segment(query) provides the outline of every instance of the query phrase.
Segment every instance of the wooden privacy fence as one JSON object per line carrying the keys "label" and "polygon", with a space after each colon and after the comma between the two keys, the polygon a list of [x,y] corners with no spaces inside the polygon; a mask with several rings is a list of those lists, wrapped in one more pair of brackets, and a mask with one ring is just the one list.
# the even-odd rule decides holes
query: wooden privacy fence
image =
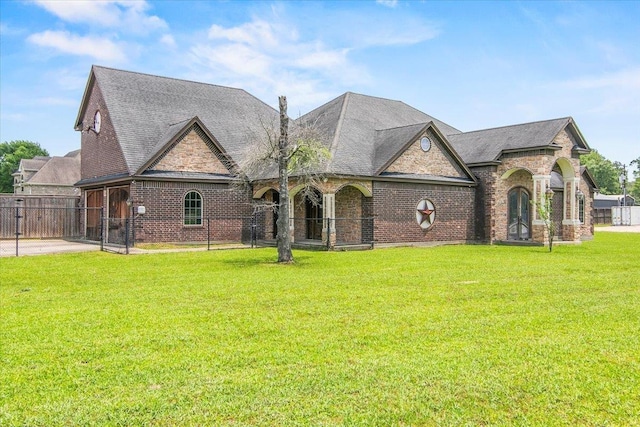
{"label": "wooden privacy fence", "polygon": [[612,224],[612,211],[610,207],[606,208],[593,208],[593,214],[594,224]]}
{"label": "wooden privacy fence", "polygon": [[2,196],[0,200],[0,239],[15,239],[17,235],[21,238],[60,238],[81,237],[84,233],[84,220],[85,210],[78,207],[78,197],[12,197]]}

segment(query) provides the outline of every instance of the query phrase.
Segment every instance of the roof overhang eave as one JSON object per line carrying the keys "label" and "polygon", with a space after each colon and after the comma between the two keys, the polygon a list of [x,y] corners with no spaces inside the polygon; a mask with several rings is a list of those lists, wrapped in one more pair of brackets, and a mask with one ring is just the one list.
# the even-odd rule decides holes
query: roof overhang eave
{"label": "roof overhang eave", "polygon": [[516,153],[521,152],[525,152],[541,150],[549,150],[558,151],[562,149],[562,147],[558,145],[554,144],[545,145],[529,147],[506,149],[501,151],[501,155],[504,154]]}
{"label": "roof overhang eave", "polygon": [[436,185],[448,185],[464,187],[475,187],[479,184],[476,181],[456,178],[443,178],[437,179],[412,176],[381,176],[370,177],[371,181],[383,182],[393,182],[414,183]]}
{"label": "roof overhang eave", "polygon": [[470,168],[478,167],[493,166],[499,166],[502,162],[498,160],[493,160],[495,161],[474,162],[470,162],[466,165]]}

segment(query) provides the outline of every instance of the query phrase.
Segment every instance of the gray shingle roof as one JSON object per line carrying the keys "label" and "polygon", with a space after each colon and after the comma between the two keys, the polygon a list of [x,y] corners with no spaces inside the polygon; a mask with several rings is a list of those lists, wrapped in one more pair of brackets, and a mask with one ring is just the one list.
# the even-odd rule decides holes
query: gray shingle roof
{"label": "gray shingle roof", "polygon": [[327,136],[332,154],[332,158],[326,172],[350,175],[373,176],[377,171],[377,166],[383,164],[423,127],[432,121],[443,134],[456,134],[458,130],[402,102],[348,92],[303,116],[298,120],[316,122],[319,128]]}
{"label": "gray shingle roof", "polygon": [[556,119],[495,128],[462,133],[448,134],[447,137],[464,162],[468,164],[491,162],[497,161],[501,153],[506,150],[525,149],[550,146],[555,136],[571,122],[571,118]]}
{"label": "gray shingle roof", "polygon": [[[252,146],[252,141],[265,139],[263,124],[278,123],[278,112],[242,89],[233,88],[94,66],[90,78],[99,85],[131,175],[137,172],[173,140],[189,121],[197,118],[223,151],[239,164]],[[571,118],[563,118],[463,133],[451,126],[402,102],[348,92],[305,115],[297,120],[315,122],[320,131],[326,136],[326,143],[332,154],[324,172],[331,174],[361,176],[374,176],[415,137],[429,125],[433,126],[466,164],[474,164],[497,161],[504,150],[525,149],[550,146],[554,138],[561,130],[570,125],[582,148],[588,149]],[[83,117],[84,99],[78,117]],[[274,172],[270,169],[263,172],[270,177]],[[81,129],[81,123],[76,123],[76,128]]]}
{"label": "gray shingle roof", "polygon": [[91,71],[100,88],[131,175],[161,147],[179,124],[198,116],[204,125],[231,157],[240,157],[248,149],[253,139],[263,137],[264,131],[261,126],[261,120],[270,122],[277,113],[274,109],[243,90],[227,87],[93,66]]}
{"label": "gray shingle roof", "polygon": [[49,185],[72,186],[80,179],[80,155],[70,156],[68,155],[63,157],[53,157],[44,164],[28,181],[29,184],[34,185],[40,184]]}
{"label": "gray shingle roof", "polygon": [[22,159],[21,162],[20,169],[26,171],[36,171],[43,167],[50,159],[50,157],[43,158],[39,156],[38,158],[28,159]]}

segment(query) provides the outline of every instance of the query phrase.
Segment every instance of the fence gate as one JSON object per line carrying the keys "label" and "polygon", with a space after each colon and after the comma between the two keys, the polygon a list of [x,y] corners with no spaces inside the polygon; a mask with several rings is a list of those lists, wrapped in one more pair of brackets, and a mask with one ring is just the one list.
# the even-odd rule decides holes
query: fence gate
{"label": "fence gate", "polygon": [[21,247],[37,248],[39,244],[44,246],[49,244],[51,240],[85,240],[85,230],[84,223],[87,216],[95,215],[95,209],[75,207],[50,207],[24,206],[18,202],[13,207],[5,206],[0,206],[0,256],[19,256]]}

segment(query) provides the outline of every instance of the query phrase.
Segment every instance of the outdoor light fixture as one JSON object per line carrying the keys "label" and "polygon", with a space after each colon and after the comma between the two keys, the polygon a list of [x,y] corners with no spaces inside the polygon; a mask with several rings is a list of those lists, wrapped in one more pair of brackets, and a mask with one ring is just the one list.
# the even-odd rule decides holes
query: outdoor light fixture
{"label": "outdoor light fixture", "polygon": [[578,200],[584,200],[585,196],[583,192],[578,188],[576,191],[576,196]]}
{"label": "outdoor light fixture", "polygon": [[550,186],[547,186],[547,188],[545,192],[545,195],[549,198],[550,198],[554,195],[554,191],[552,190]]}

